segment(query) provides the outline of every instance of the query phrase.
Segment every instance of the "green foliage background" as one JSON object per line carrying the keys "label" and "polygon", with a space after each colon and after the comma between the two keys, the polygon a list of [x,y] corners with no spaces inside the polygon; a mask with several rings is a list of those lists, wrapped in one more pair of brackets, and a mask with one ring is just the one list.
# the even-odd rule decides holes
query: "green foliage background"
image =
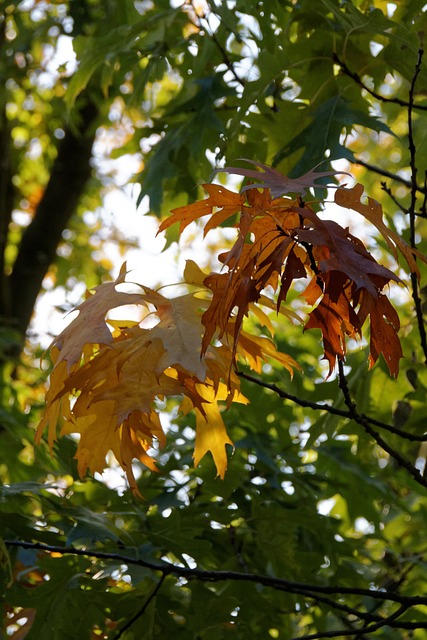
{"label": "green foliage background", "polygon": [[[427,632],[426,545],[427,355],[414,310],[410,279],[373,232],[366,240],[381,261],[396,270],[407,285],[394,294],[402,324],[401,337],[405,356],[398,380],[390,380],[383,361],[368,371],[366,346],[353,345],[346,362],[347,381],[358,412],[402,431],[404,436],[377,427],[381,438],[408,463],[406,469],[359,422],[315,407],[323,402],[342,412],[348,411],[336,378],[325,380],[319,336],[288,324],[278,327],[277,340],[304,368],[294,379],[275,367],[264,368],[262,385],[243,379],[250,406],[234,405],[224,416],[234,445],[225,481],[217,480],[210,458],[193,469],[194,426],[191,417],[177,417],[173,402],[162,407],[171,420],[167,446],[158,453],[159,475],[141,469],[139,484],[145,502],[138,502],[126,488],[117,491],[98,479],[76,477],[73,439],[59,439],[52,457],[46,445],[33,449],[34,431],[42,405],[48,364],[31,335],[21,353],[6,293],[21,251],[25,225],[36,219],[64,137],[82,135],[85,110],[90,105],[95,115],[87,127],[114,140],[111,156],[139,158],[142,170],[133,177],[158,217],[167,215],[170,209],[200,196],[199,185],[208,180],[213,168],[243,157],[273,164],[286,175],[298,176],[322,162],[322,171],[334,160],[365,185],[366,192],[383,203],[387,223],[425,254],[427,241],[425,196],[427,63],[419,58],[427,16],[423,1],[254,0],[199,2],[84,0],[65,2],[2,2],[0,74],[5,83],[0,95],[1,167],[2,245],[1,346],[0,465],[0,534],[8,544],[0,549],[4,637],[53,640],[77,638],[170,638],[215,639],[343,637],[422,640]],[[100,218],[84,216],[97,210],[113,178],[98,165],[94,166],[65,227],[57,258],[48,271],[55,285],[71,292],[81,280],[90,288],[108,276],[111,268],[106,254],[95,262],[92,252],[102,250]],[[71,38],[78,64],[49,72],[47,62],[63,37]],[[420,306],[426,304],[426,267],[421,264]],[[26,224],[6,215],[10,209],[28,215]],[[413,103],[412,130],[408,131],[408,115]],[[273,385],[293,398],[284,400]],[[168,242],[176,240],[176,230],[170,231]]]}

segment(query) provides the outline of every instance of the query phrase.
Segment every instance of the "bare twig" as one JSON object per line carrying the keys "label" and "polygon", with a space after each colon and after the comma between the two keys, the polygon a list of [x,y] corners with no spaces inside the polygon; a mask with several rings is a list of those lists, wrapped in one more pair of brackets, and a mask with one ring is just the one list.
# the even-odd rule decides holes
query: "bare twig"
{"label": "bare twig", "polygon": [[[397,206],[401,211],[407,214],[409,213],[408,209],[403,206],[397,199],[393,194],[391,190],[387,185],[385,181],[381,181],[381,188],[390,198]],[[420,211],[414,213],[415,216],[423,218],[427,218],[427,213],[425,210],[424,202],[426,202],[427,194],[424,194],[424,198],[423,205]]]}
{"label": "bare twig", "polygon": [[[387,185],[385,181],[381,181],[381,188],[390,198],[404,214],[409,214],[409,210],[403,206],[401,202],[394,196],[391,190]],[[414,211],[414,216],[422,218],[427,218],[427,213],[425,204],[427,199],[427,193],[424,193],[423,204],[420,211]]]}
{"label": "bare twig", "polygon": [[[394,612],[394,613],[378,622],[364,627],[362,630],[358,631],[345,629],[311,634],[293,638],[292,640],[319,640],[325,638],[338,638],[350,636],[360,637],[360,633],[363,632],[362,634],[371,633],[385,626],[394,626],[393,622],[400,616],[407,611],[407,607],[403,605]],[[417,626],[411,628],[427,628],[427,623],[421,623],[416,623]]]}
{"label": "bare twig", "polygon": [[[411,202],[408,210],[410,223],[410,243],[412,248],[416,248],[416,214],[415,216],[417,197],[417,177],[416,154],[416,147],[414,139],[413,124],[413,116],[415,85],[420,71],[424,52],[421,47],[418,52],[418,57],[409,92],[408,114],[408,143],[410,155],[411,181]],[[420,338],[421,347],[422,347],[426,365],[427,363],[427,337],[422,308],[422,302],[419,293],[419,284],[417,274],[412,271],[411,276],[412,293]]]}
{"label": "bare twig", "polygon": [[[387,601],[396,602],[407,607],[420,605],[427,606],[427,596],[405,596],[392,591],[369,589],[354,587],[344,587],[337,585],[319,585],[296,582],[273,576],[228,570],[207,570],[180,566],[164,562],[157,563],[127,556],[120,553],[99,551],[69,547],[17,540],[4,540],[6,545],[28,549],[32,549],[55,554],[91,557],[103,560],[114,560],[124,564],[141,566],[153,571],[159,572],[165,576],[173,575],[190,580],[194,579],[207,582],[235,581],[256,583],[271,588],[291,593],[298,593],[314,599],[318,594],[325,595],[352,595],[366,597],[383,602]],[[360,613],[355,609],[355,616]]]}
{"label": "bare twig", "polygon": [[112,640],[119,640],[123,635],[137,620],[143,616],[147,608],[156,596],[160,589],[166,577],[164,573],[160,578],[155,587],[142,606],[135,615],[130,618],[126,623],[113,638]]}
{"label": "bare twig", "polygon": [[420,72],[423,54],[423,49],[420,48],[418,52],[418,57],[410,87],[408,107],[407,113],[408,119],[408,143],[410,155],[411,183],[411,203],[409,208],[411,223],[411,246],[415,247],[415,232],[413,214],[415,212],[417,195],[417,178],[416,155],[416,148],[414,140],[413,127],[413,119],[414,97],[415,87],[417,78]]}
{"label": "bare twig", "polygon": [[427,171],[425,171],[424,178],[424,187],[425,191],[422,205],[421,206],[421,213],[417,215],[420,215],[427,218]]}
{"label": "bare twig", "polygon": [[[230,58],[227,51],[220,42],[216,35],[214,31],[209,28],[209,24],[205,15],[200,16],[198,12],[191,1],[190,3],[193,8],[195,16],[197,20],[196,26],[201,30],[205,30],[216,46],[221,54],[223,62],[232,75],[235,81],[244,87],[246,83],[245,80],[238,75]],[[206,22],[207,28],[202,26],[201,17]]]}
{"label": "bare twig", "polygon": [[406,469],[415,481],[422,486],[427,488],[427,479],[422,476],[416,467],[415,467],[398,452],[385,441],[376,430],[371,427],[365,416],[358,413],[356,405],[351,396],[347,381],[344,372],[344,366],[341,360],[338,359],[339,385],[341,389],[347,406],[352,419],[357,423],[361,425],[365,430],[388,455],[395,460],[399,466]]}
{"label": "bare twig", "polygon": [[[373,90],[365,84],[359,75],[355,72],[350,70],[346,63],[340,59],[335,52],[331,55],[335,64],[339,65],[344,74],[351,78],[363,89],[373,97],[378,100],[385,103],[391,103],[399,105],[406,108],[410,106],[410,102],[397,98],[390,98],[382,95]],[[427,112],[427,106],[414,104],[413,107]]]}
{"label": "bare twig", "polygon": [[[397,174],[391,172],[375,165],[373,165],[364,161],[357,157],[353,162],[353,164],[357,164],[364,167],[368,170],[383,176],[391,179],[402,184],[409,189],[411,189],[412,185],[411,181],[404,178]],[[426,187],[424,186],[417,185],[417,191],[422,193],[426,193]]]}
{"label": "bare twig", "polygon": [[385,192],[401,211],[407,213],[407,211],[397,199],[393,194],[391,190],[385,181],[381,181],[381,189]]}
{"label": "bare twig", "polygon": [[[286,392],[273,383],[269,383],[244,372],[238,370],[237,374],[241,377],[262,387],[271,390],[282,398],[291,401],[300,406],[318,411],[325,411],[330,414],[340,416],[349,419],[353,419],[352,413],[348,410],[344,410],[338,409],[327,403],[317,403],[307,400]],[[427,441],[427,434],[421,436],[409,433],[395,427],[389,424],[382,422],[364,414],[359,414],[367,423],[375,426],[407,440],[415,442],[423,442]]]}

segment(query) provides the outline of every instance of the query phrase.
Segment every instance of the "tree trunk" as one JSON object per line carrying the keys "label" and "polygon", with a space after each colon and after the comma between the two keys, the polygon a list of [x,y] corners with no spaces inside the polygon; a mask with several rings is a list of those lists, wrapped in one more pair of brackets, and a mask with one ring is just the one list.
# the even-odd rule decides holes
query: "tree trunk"
{"label": "tree trunk", "polygon": [[8,284],[10,300],[10,324],[24,337],[30,322],[36,300],[49,267],[55,259],[57,247],[61,240],[62,234],[72,216],[75,212],[92,170],[90,162],[96,130],[94,122],[98,112],[93,103],[88,103],[80,112],[80,122],[75,129],[67,128],[58,148],[58,154],[53,166],[48,184],[31,222],[24,232]]}

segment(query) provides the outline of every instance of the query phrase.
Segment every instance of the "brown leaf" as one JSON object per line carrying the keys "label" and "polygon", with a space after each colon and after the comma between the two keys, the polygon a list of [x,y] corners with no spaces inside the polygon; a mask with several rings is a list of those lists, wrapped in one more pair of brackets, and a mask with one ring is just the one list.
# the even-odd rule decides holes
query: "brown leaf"
{"label": "brown leaf", "polygon": [[362,196],[364,191],[363,185],[358,183],[352,189],[342,188],[338,189],[335,193],[335,202],[340,206],[352,209],[356,211],[362,215],[376,227],[384,238],[393,256],[397,259],[398,256],[397,249],[401,252],[409,267],[411,272],[416,273],[418,278],[420,277],[419,269],[416,263],[416,258],[427,263],[427,257],[417,250],[411,247],[396,233],[385,225],[383,218],[383,213],[382,206],[374,199],[368,197],[368,204],[364,204],[359,201]]}
{"label": "brown leaf", "polygon": [[397,313],[386,296],[380,295],[377,300],[368,300],[361,305],[364,313],[368,312],[370,316],[370,358],[369,360],[371,368],[375,363],[381,353],[382,354],[392,376],[397,377],[399,370],[399,362],[403,355],[402,349],[398,335],[398,331],[400,327],[400,321]]}
{"label": "brown leaf", "polygon": [[304,196],[307,190],[311,188],[327,188],[325,185],[316,183],[316,180],[326,177],[331,177],[340,174],[351,175],[347,173],[339,171],[332,171],[316,172],[315,168],[307,173],[297,178],[292,179],[285,176],[277,170],[263,163],[244,158],[239,159],[254,165],[263,170],[263,174],[259,170],[243,169],[236,167],[227,167],[223,169],[219,169],[218,172],[224,172],[242,176],[256,180],[262,179],[262,183],[251,184],[244,186],[241,190],[242,193],[248,190],[259,188],[268,188],[273,198],[294,193]]}
{"label": "brown leaf", "polygon": [[329,364],[329,368],[328,377],[333,372],[337,358],[344,360],[346,349],[346,336],[353,338],[357,338],[360,330],[357,316],[351,305],[346,291],[341,284],[341,287],[337,286],[335,294],[333,298],[327,293],[323,295],[319,303],[309,315],[309,320],[305,326],[304,330],[319,328],[322,333],[325,357]]}

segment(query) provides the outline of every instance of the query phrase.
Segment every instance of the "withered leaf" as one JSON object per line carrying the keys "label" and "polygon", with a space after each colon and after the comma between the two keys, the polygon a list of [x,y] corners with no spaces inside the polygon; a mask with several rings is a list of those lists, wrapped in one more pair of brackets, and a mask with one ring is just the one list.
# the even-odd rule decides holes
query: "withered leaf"
{"label": "withered leaf", "polygon": [[303,197],[309,188],[327,187],[322,184],[318,184],[316,180],[341,174],[351,175],[341,171],[327,171],[319,172],[315,171],[316,167],[307,173],[297,178],[289,178],[277,170],[268,165],[245,158],[238,159],[244,161],[256,166],[264,172],[236,167],[226,167],[217,171],[224,172],[245,177],[256,180],[262,180],[262,183],[251,184],[244,186],[241,190],[242,193],[248,190],[259,188],[265,188],[269,189],[272,197],[275,198],[292,193],[299,194]]}

